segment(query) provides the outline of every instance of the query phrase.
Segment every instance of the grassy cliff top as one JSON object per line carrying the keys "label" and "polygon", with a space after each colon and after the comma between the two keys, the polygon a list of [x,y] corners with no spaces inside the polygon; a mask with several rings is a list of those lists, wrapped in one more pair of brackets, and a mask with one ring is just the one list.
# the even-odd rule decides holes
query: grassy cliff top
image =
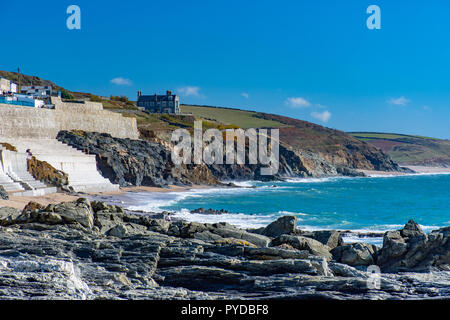
{"label": "grassy cliff top", "polygon": [[263,119],[258,112],[236,109],[219,107],[186,105],[181,105],[180,109],[182,113],[191,114],[196,117],[223,123],[223,124],[234,125],[244,129],[249,128],[274,128],[284,126],[284,124],[278,121]]}
{"label": "grassy cliff top", "polygon": [[450,141],[435,138],[412,135],[389,133],[363,132],[350,132],[349,134],[356,138],[369,143],[391,156],[392,159],[397,162],[404,165],[444,165],[446,166],[450,164]]}

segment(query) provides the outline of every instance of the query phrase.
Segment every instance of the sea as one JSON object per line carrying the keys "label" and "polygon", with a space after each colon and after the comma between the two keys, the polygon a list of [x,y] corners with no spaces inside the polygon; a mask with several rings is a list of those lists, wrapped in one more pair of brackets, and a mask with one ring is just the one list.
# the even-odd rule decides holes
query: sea
{"label": "sea", "polygon": [[[234,182],[240,188],[220,188],[194,189],[178,192],[128,193],[115,200],[121,205],[131,210],[140,210],[150,212],[172,211],[175,216],[186,220],[207,223],[225,222],[244,228],[257,228],[266,226],[279,217],[286,215],[297,215],[299,230],[349,230],[355,233],[376,233],[401,229],[408,220],[412,219],[419,223],[425,232],[450,225],[450,174],[415,174],[400,176],[381,175],[369,177],[296,178],[280,182],[262,182],[256,181]],[[231,213],[219,215],[192,214],[190,211],[198,208],[224,209]],[[380,245],[383,237],[355,237],[350,234],[345,241],[350,242],[362,241]]]}

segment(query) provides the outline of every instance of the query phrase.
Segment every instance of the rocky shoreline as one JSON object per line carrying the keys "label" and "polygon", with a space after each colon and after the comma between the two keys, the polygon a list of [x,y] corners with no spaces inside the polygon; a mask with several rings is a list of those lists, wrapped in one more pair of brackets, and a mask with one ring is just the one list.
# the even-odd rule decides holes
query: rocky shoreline
{"label": "rocky shoreline", "polygon": [[[124,211],[121,207],[81,198],[77,201],[45,206],[31,203],[22,211],[6,207],[0,208],[0,299],[450,299],[450,226],[424,234],[414,221],[409,221],[402,230],[385,232],[382,247],[361,243],[345,244],[339,231],[325,231],[306,232],[296,228],[296,216],[284,216],[262,229],[242,230],[226,223],[206,224],[182,221],[167,221],[163,216],[149,216]],[[381,270],[381,274],[372,274],[374,266]]]}

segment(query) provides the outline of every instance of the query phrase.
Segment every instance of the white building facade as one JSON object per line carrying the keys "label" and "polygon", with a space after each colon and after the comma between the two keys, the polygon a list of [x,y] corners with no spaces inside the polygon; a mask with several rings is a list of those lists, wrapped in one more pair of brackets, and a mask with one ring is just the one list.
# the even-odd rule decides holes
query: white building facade
{"label": "white building facade", "polygon": [[7,79],[0,77],[0,94],[15,93],[17,93],[17,84],[14,83]]}

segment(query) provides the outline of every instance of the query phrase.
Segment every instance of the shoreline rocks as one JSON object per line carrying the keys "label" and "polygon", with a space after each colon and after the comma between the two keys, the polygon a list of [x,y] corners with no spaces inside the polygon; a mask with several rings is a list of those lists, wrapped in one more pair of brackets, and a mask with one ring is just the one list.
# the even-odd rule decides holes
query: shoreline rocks
{"label": "shoreline rocks", "polygon": [[[282,217],[261,230],[244,230],[225,223],[214,224],[179,221],[169,221],[135,213],[126,212],[123,208],[97,201],[79,200],[45,207],[30,203],[22,212],[11,208],[0,208],[0,299],[219,299],[242,299],[259,297],[283,299],[314,298],[339,299],[409,299],[450,298],[450,239],[450,227],[436,230],[426,235],[415,222],[409,221],[402,230],[386,232],[382,248],[362,243],[343,244],[340,231],[305,232],[297,229],[295,217]],[[368,282],[372,274],[366,268],[377,264],[381,269],[379,289],[369,289]]]}
{"label": "shoreline rocks", "polygon": [[196,208],[198,209],[191,210],[190,213],[195,214],[199,214],[214,215],[218,215],[230,213],[228,211],[223,209],[218,210],[210,209],[212,208],[207,209],[203,208]]}
{"label": "shoreline rocks", "polygon": [[9,200],[9,196],[8,193],[4,187],[0,185],[0,200]]}

